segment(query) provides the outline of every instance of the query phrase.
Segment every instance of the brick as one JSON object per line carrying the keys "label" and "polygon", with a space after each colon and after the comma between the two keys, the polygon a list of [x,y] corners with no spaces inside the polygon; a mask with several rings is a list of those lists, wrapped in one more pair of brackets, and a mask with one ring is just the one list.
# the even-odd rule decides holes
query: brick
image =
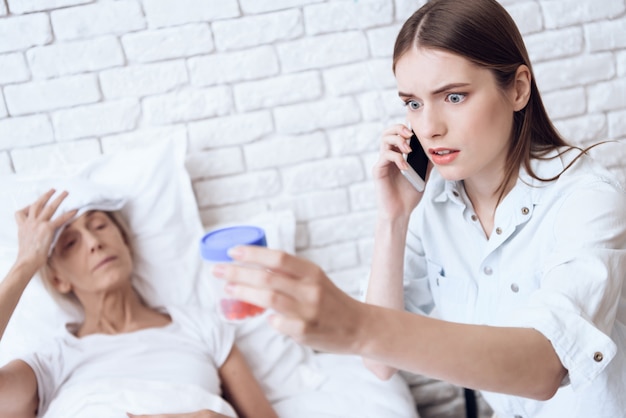
{"label": "brick", "polygon": [[541,10],[537,3],[528,1],[507,5],[505,7],[517,25],[519,30],[523,34],[528,34],[542,30],[543,24]]}
{"label": "brick", "polygon": [[352,212],[352,213],[331,218],[313,220],[309,222],[310,238],[310,245],[314,247],[320,247],[336,243],[348,241],[354,241],[363,238],[373,237],[374,233],[376,218],[375,212]]}
{"label": "brick", "polygon": [[198,181],[194,183],[194,188],[197,198],[199,206],[218,206],[245,202],[254,199],[275,196],[280,190],[280,179],[276,170],[268,170],[264,171],[249,172],[244,174],[234,176],[222,177],[218,179]]}
{"label": "brick", "polygon": [[616,173],[621,181],[626,181],[626,172],[623,165],[626,158],[626,141],[622,140],[623,141],[613,141],[601,144],[595,147],[589,151],[589,154],[596,160]]}
{"label": "brick", "polygon": [[384,57],[389,59],[388,64],[388,71],[391,72],[392,63],[391,59],[393,52],[395,41],[402,25],[392,25],[368,30],[367,35],[369,46],[372,56],[377,57]]}
{"label": "brick", "polygon": [[295,248],[298,249],[304,249],[308,247],[308,230],[304,224],[298,223],[296,225],[296,231]]}
{"label": "brick", "polygon": [[416,11],[422,6],[427,3],[427,0],[395,0],[395,20],[402,22],[406,20]]}
{"label": "brick", "polygon": [[177,0],[175,3],[170,0],[144,0],[143,3],[148,23],[151,28],[177,25],[195,22],[207,22],[239,16],[239,9],[236,0],[207,1],[205,0]]}
{"label": "brick", "polygon": [[555,126],[567,141],[580,146],[588,145],[598,140],[603,140],[607,138],[608,129],[606,117],[603,115],[592,114],[561,120],[555,121]]}
{"label": "brick", "polygon": [[10,85],[5,88],[5,97],[10,114],[15,115],[20,115],[29,113],[33,113],[95,102],[100,99],[100,94],[95,75],[80,75],[44,81],[38,81],[16,85]]}
{"label": "brick", "polygon": [[618,76],[626,76],[626,51],[616,51],[615,53],[617,64],[617,68]]}
{"label": "brick", "polygon": [[86,139],[88,140],[75,141],[31,148],[13,150],[11,154],[16,172],[21,174],[24,173],[52,172],[53,168],[69,164],[83,163],[88,160],[98,157],[100,154],[100,145],[96,139]]}
{"label": "brick", "polygon": [[121,40],[127,59],[132,62],[151,62],[175,58],[188,57],[214,51],[214,45],[210,29],[207,23],[195,23],[177,27],[164,29],[143,31],[127,34],[121,37]]}
{"label": "brick", "polygon": [[272,211],[287,210],[291,210],[299,221],[307,221],[323,217],[335,216],[349,213],[350,208],[347,194],[345,189],[335,189],[331,190],[316,191],[308,193],[290,196],[283,195],[270,201],[269,206]]}
{"label": "brick", "polygon": [[544,1],[540,3],[546,28],[554,28],[567,26],[615,17],[621,14],[626,10],[626,6],[623,0],[603,0],[601,6],[595,0],[562,0],[558,1]]}
{"label": "brick", "polygon": [[113,99],[127,97],[140,97],[168,92],[188,83],[188,78],[185,64],[183,60],[165,62],[130,66],[126,67],[108,70],[100,73],[100,82],[103,94],[108,99]]}
{"label": "brick", "polygon": [[588,87],[589,106],[588,111],[591,112],[600,112],[610,110],[617,110],[626,108],[626,78],[616,79],[606,82],[594,84]]}
{"label": "brick", "polygon": [[48,119],[45,115],[35,115],[31,116],[7,118],[0,120],[0,149],[9,149],[33,146],[52,142],[54,139],[52,128]]}
{"label": "brick", "polygon": [[608,113],[608,138],[626,138],[626,110],[621,110],[617,111]]}
{"label": "brick", "polygon": [[613,77],[615,73],[615,66],[611,53],[596,53],[598,54],[587,55],[554,61],[546,62],[535,65],[534,70],[537,82],[541,91],[544,92],[587,84],[607,80]]}
{"label": "brick", "polygon": [[296,10],[289,10],[280,12],[248,17],[242,17],[237,19],[213,22],[212,27],[217,49],[222,51],[252,47],[259,45],[279,42],[293,39],[301,36],[304,32],[304,28],[302,18],[300,12]]}
{"label": "brick", "polygon": [[585,37],[587,41],[588,49],[593,52],[611,50],[622,49],[626,48],[626,16],[624,16],[618,20],[610,21],[604,21],[590,24],[585,26]]}
{"label": "brick", "polygon": [[338,96],[353,94],[384,87],[388,87],[396,85],[391,68],[390,61],[383,59],[372,60],[331,68],[323,72],[324,85],[329,95]]}
{"label": "brick", "polygon": [[318,129],[330,128],[353,123],[360,121],[360,114],[357,106],[352,98],[332,98],[326,100],[282,107],[274,108],[274,115],[276,128],[279,133],[292,134],[306,133]]}
{"label": "brick", "polygon": [[316,132],[312,134],[299,136],[277,136],[268,138],[248,144],[244,148],[244,154],[246,165],[249,170],[255,170],[281,166],[291,165],[323,158],[328,155],[328,144],[324,135]]}
{"label": "brick", "polygon": [[[353,31],[326,35],[316,36],[283,43],[276,45],[283,72],[295,72],[304,70],[321,68],[353,62],[367,58],[369,53],[368,50],[367,40],[362,32],[358,31]],[[329,45],[334,45],[330,49]]]}
{"label": "brick", "polygon": [[[370,267],[374,252],[374,241],[373,236],[372,238],[359,240],[358,245],[359,253],[359,257],[363,265]],[[366,285],[369,277],[369,269],[368,267],[366,274],[361,277],[361,281],[366,283],[362,283]]]}
{"label": "brick", "polygon": [[13,174],[14,172],[11,160],[8,153],[6,152],[0,152],[0,176],[4,176]]}
{"label": "brick", "polygon": [[230,147],[228,148],[221,148],[204,151],[195,151],[188,155],[186,161],[186,167],[192,179],[207,178],[243,173],[245,170],[241,149],[237,147]]}
{"label": "brick", "polygon": [[364,167],[367,179],[370,180],[372,179],[372,171],[379,158],[379,152],[373,152],[371,153],[367,153],[361,154],[361,158],[363,167]]}
{"label": "brick", "polygon": [[0,55],[0,84],[6,84],[20,82],[28,80],[30,77],[30,73],[24,57],[22,53],[11,53]]}
{"label": "brick", "polygon": [[1,90],[0,91],[0,118],[4,118],[4,117],[8,116],[8,111],[7,111],[4,99],[4,97]]}
{"label": "brick", "polygon": [[57,39],[72,39],[92,37],[109,34],[121,34],[142,29],[146,26],[140,4],[133,0],[110,1],[58,10],[51,12],[52,25]]}
{"label": "brick", "polygon": [[112,67],[124,65],[124,55],[116,37],[108,36],[97,39],[54,44],[49,46],[31,48],[26,53],[33,76],[39,78],[49,78],[104,69]]}
{"label": "brick", "polygon": [[587,109],[587,101],[584,89],[581,87],[577,87],[571,89],[559,90],[545,94],[542,97],[545,106],[551,118],[554,119],[571,117],[581,115],[585,113]]}
{"label": "brick", "polygon": [[362,180],[365,178],[364,172],[360,160],[356,157],[344,157],[340,158],[331,158],[319,161],[304,163],[291,167],[287,167],[282,170],[283,178],[283,188],[285,192],[292,194],[306,193],[317,190],[326,190],[349,185]]}
{"label": "brick", "polygon": [[331,150],[331,155],[336,156],[340,156],[354,154],[358,154],[370,151],[376,151],[380,148],[381,134],[384,128],[383,123],[364,123],[361,124],[329,130],[328,134]]}
{"label": "brick", "polygon": [[[205,229],[210,229],[222,224],[229,222],[244,222],[254,216],[265,210],[265,205],[262,201],[254,200],[254,201],[218,207],[200,208],[199,211],[202,223]],[[200,199],[196,194],[196,200]]]}
{"label": "brick", "polygon": [[21,16],[13,16],[0,20],[0,53],[4,52],[17,51],[23,50],[33,46],[42,45],[46,44],[52,41],[52,33],[47,15],[43,13],[33,14]]}
{"label": "brick", "polygon": [[350,242],[348,243],[344,243],[332,245],[322,248],[313,248],[302,251],[298,251],[297,255],[318,264],[327,274],[339,270],[355,267],[359,265],[358,252],[355,243]]}
{"label": "brick", "polygon": [[71,6],[93,2],[95,0],[7,0],[10,9],[12,14],[20,14],[51,10],[63,7]]}
{"label": "brick", "polygon": [[247,111],[273,107],[283,105],[316,99],[322,97],[322,85],[319,75],[315,72],[304,72],[256,81],[240,83],[234,86],[233,91],[237,109],[241,111]]}
{"label": "brick", "polygon": [[169,93],[163,95],[147,97],[143,101],[144,118],[151,125],[163,125],[206,118],[210,117],[226,115],[232,108],[232,101],[230,88],[223,86],[206,89],[182,90],[177,92]]}
{"label": "brick", "polygon": [[558,58],[576,55],[582,52],[584,47],[583,30],[579,27],[572,27],[564,29],[545,31],[535,34],[526,36],[524,39],[532,63]]}
{"label": "brick", "polygon": [[279,70],[278,58],[272,47],[262,47],[254,49],[248,50],[241,52],[227,53],[191,58],[188,61],[191,83],[198,86],[205,86],[217,84],[222,84],[257,79],[272,76],[278,74]]}
{"label": "brick", "polygon": [[357,96],[361,113],[364,121],[381,121],[388,125],[390,119],[403,121],[406,116],[407,110],[398,96],[397,88],[392,89],[382,89],[377,91],[367,92]]}
{"label": "brick", "polygon": [[105,136],[100,139],[103,153],[111,153],[123,150],[148,146],[156,142],[160,142],[164,140],[172,140],[175,142],[187,142],[187,131],[185,126],[181,125],[172,125],[174,126],[155,127],[151,127],[124,133]]}
{"label": "brick", "polygon": [[273,125],[270,113],[266,111],[262,111],[238,115],[226,116],[192,123],[188,124],[190,145],[190,149],[201,149],[250,143],[273,131]]}
{"label": "brick", "polygon": [[240,2],[242,11],[246,14],[253,14],[269,12],[278,10],[294,8],[314,3],[318,3],[324,0],[241,0]]}
{"label": "brick", "polygon": [[139,104],[136,100],[126,99],[125,100],[111,101],[88,106],[78,107],[59,111],[52,113],[52,119],[56,140],[66,140],[105,135],[133,130],[137,125],[140,113],[140,108]]}
{"label": "brick", "polygon": [[354,211],[373,210],[377,208],[374,182],[365,182],[363,183],[358,183],[350,186],[349,190],[350,206]]}
{"label": "brick", "polygon": [[350,0],[343,0],[333,2],[313,5],[304,7],[304,20],[308,35],[312,35],[356,29],[362,29],[391,23],[393,19],[393,2],[390,0],[361,0],[357,2]]}

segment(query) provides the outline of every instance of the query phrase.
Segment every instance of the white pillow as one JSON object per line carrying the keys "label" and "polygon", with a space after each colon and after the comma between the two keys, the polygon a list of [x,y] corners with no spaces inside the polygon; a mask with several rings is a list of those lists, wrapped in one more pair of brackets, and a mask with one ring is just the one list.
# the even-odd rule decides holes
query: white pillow
{"label": "white pillow", "polygon": [[[150,305],[193,304],[212,306],[208,282],[211,278],[207,263],[202,262],[199,252],[199,241],[204,232],[189,176],[185,168],[186,144],[168,140],[159,142],[152,146],[105,155],[83,164],[61,167],[57,173],[39,173],[35,176],[12,175],[0,178],[0,258],[0,279],[4,277],[13,263],[17,253],[17,229],[13,213],[32,202],[51,187],[70,189],[66,209],[109,198],[125,201],[122,212],[129,225],[134,248],[135,268],[135,286]],[[34,278],[25,291],[0,343],[0,365],[52,338],[66,322],[77,320],[78,312],[65,312],[56,304],[44,288],[39,278]],[[263,385],[271,399],[285,395],[285,380],[311,352],[274,331],[263,317],[238,328],[237,343],[249,358],[255,375],[264,381]],[[268,246],[294,252],[295,220],[291,212],[264,213],[241,222],[256,225],[266,229]]]}

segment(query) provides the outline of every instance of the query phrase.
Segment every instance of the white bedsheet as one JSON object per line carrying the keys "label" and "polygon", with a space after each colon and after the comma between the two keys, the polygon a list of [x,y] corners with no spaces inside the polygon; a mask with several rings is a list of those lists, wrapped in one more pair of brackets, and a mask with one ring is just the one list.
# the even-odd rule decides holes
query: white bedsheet
{"label": "white bedsheet", "polygon": [[228,416],[237,417],[231,406],[219,396],[214,395],[195,385],[132,379],[105,379],[86,384],[82,384],[64,388],[57,395],[43,417],[48,418],[127,418],[126,412],[137,414],[176,413],[189,412],[205,409],[209,409]]}

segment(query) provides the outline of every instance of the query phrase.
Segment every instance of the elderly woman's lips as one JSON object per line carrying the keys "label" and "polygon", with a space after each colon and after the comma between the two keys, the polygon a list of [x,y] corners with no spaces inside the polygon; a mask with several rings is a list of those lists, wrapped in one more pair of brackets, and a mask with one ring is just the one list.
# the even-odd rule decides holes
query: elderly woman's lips
{"label": "elderly woman's lips", "polygon": [[110,256],[108,257],[107,257],[95,266],[93,270],[95,271],[96,270],[103,266],[111,261],[115,260],[118,257],[114,256]]}

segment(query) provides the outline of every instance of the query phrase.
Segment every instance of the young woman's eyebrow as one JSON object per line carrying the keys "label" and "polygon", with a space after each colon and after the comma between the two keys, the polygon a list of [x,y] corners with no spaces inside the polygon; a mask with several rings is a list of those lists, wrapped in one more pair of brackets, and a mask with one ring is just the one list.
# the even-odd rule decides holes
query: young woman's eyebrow
{"label": "young woman's eyebrow", "polygon": [[[446,91],[457,89],[463,87],[469,86],[471,84],[469,83],[451,83],[444,85],[432,91],[431,91],[430,95],[435,96],[433,95],[437,95]],[[398,94],[401,98],[414,97],[415,97],[415,95],[410,93],[402,92],[398,92]]]}

